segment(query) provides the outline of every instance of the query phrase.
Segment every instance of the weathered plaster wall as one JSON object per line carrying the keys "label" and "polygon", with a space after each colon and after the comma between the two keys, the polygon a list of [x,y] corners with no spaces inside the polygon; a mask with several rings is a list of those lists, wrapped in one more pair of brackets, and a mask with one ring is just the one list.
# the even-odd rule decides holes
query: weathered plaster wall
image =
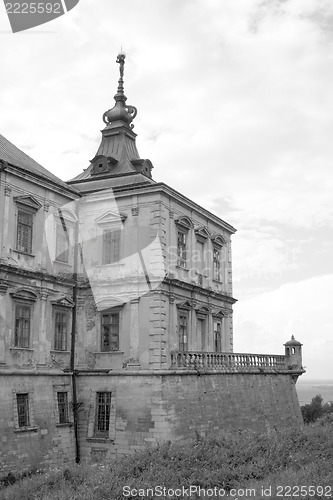
{"label": "weathered plaster wall", "polygon": [[[220,432],[248,428],[261,432],[302,425],[302,419],[294,384],[290,375],[276,374],[251,374],[247,373],[198,375],[192,374],[141,375],[137,374],[127,375],[80,376],[78,379],[79,399],[83,404],[79,415],[81,451],[82,459],[88,461],[102,459],[143,449],[148,445],[167,440],[174,440],[194,437],[196,432],[200,434]],[[110,421],[109,439],[94,438],[94,422],[96,407],[96,391],[111,391],[112,409],[113,415]]]}

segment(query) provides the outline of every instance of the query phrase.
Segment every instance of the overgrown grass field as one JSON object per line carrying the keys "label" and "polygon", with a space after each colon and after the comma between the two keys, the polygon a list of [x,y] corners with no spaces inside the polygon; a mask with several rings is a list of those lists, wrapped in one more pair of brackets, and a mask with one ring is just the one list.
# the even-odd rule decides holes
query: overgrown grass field
{"label": "overgrown grass field", "polygon": [[[141,498],[209,498],[222,498],[221,493],[226,492],[224,498],[244,499],[251,498],[258,500],[270,498],[275,500],[289,498],[300,498],[304,500],[333,498],[333,415],[328,415],[299,430],[290,430],[267,435],[244,431],[235,434],[229,433],[219,437],[196,438],[192,442],[169,444],[165,444],[156,449],[152,449],[108,463],[93,465],[79,465],[61,470],[53,470],[26,478],[0,490],[0,500],[111,500]],[[156,490],[154,494],[142,490],[156,488],[156,486],[165,487],[167,495],[163,495],[163,490]],[[302,490],[294,489],[290,491],[287,486],[295,487],[300,486],[307,487]],[[192,485],[192,496],[186,496],[186,490]],[[215,487],[220,493],[210,495]],[[267,496],[261,493],[263,487]],[[201,487],[201,496],[197,494]],[[185,487],[185,494],[180,490]],[[193,493],[196,486],[197,493]]]}

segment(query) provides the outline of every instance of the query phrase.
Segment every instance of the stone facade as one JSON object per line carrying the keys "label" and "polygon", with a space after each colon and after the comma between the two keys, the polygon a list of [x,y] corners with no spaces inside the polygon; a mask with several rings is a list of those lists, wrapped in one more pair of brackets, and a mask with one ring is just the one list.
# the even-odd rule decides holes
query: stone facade
{"label": "stone facade", "polygon": [[75,178],[65,184],[0,135],[0,432],[1,450],[0,476],[12,470],[44,467],[82,460],[96,461],[141,449],[165,440],[185,439],[196,434],[215,433],[247,427],[261,431],[301,425],[302,420],[295,389],[296,378],[302,373],[301,344],[293,339],[286,343],[285,355],[233,354],[232,308],[235,301],[232,290],[231,239],[235,228],[163,183],[152,180],[152,163],[139,157],[131,122],[136,114],[135,107],[126,105],[121,75],[113,108],[105,113],[101,144],[89,167]]}

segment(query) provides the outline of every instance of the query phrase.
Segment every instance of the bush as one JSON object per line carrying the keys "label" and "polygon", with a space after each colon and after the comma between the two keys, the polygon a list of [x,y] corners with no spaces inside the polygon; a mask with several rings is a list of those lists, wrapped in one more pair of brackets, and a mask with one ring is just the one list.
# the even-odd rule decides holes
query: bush
{"label": "bush", "polygon": [[301,410],[304,422],[307,424],[315,422],[318,419],[325,416],[333,413],[333,403],[330,402],[323,404],[323,399],[321,395],[316,395],[312,400],[310,404],[307,404],[301,407]]}

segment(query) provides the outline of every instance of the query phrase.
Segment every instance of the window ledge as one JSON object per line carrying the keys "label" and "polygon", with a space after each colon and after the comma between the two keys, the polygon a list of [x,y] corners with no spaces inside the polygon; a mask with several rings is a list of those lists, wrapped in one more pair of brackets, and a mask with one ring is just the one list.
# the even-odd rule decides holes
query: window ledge
{"label": "window ledge", "polygon": [[54,349],[50,350],[50,353],[53,354],[70,354],[70,351],[66,350],[57,350]]}
{"label": "window ledge", "polygon": [[14,428],[14,432],[16,433],[33,432],[37,432],[38,428],[37,426],[32,426],[34,427],[26,427],[18,428]]}
{"label": "window ledge", "polygon": [[218,284],[222,284],[224,283],[220,280],[212,279],[213,282]]}
{"label": "window ledge", "polygon": [[189,272],[189,268],[178,265],[176,265],[176,268],[181,269],[187,272]]}
{"label": "window ledge", "polygon": [[33,254],[31,254],[27,252],[16,250],[18,249],[14,249],[11,251],[14,251],[16,253],[30,257],[34,258],[36,256]]}
{"label": "window ledge", "polygon": [[114,438],[110,438],[109,436],[104,438],[102,437],[86,437],[87,441],[96,442],[101,442],[99,443],[108,442],[114,442],[115,440]]}
{"label": "window ledge", "polygon": [[62,423],[58,423],[57,422],[56,427],[60,428],[65,427],[72,427],[73,425],[73,423],[71,422],[66,422]]}
{"label": "window ledge", "polygon": [[124,264],[126,263],[122,262],[119,261],[114,263],[102,264],[96,265],[96,268],[115,267],[121,266],[122,267],[126,265]]}
{"label": "window ledge", "polygon": [[95,354],[101,354],[105,355],[106,353],[106,355],[115,354],[124,354],[124,351],[120,350],[114,350],[116,351],[109,350],[111,351],[95,351]]}
{"label": "window ledge", "polygon": [[10,350],[13,351],[28,351],[33,352],[34,350],[34,349],[26,347],[18,347],[12,346],[14,347],[10,347]]}

